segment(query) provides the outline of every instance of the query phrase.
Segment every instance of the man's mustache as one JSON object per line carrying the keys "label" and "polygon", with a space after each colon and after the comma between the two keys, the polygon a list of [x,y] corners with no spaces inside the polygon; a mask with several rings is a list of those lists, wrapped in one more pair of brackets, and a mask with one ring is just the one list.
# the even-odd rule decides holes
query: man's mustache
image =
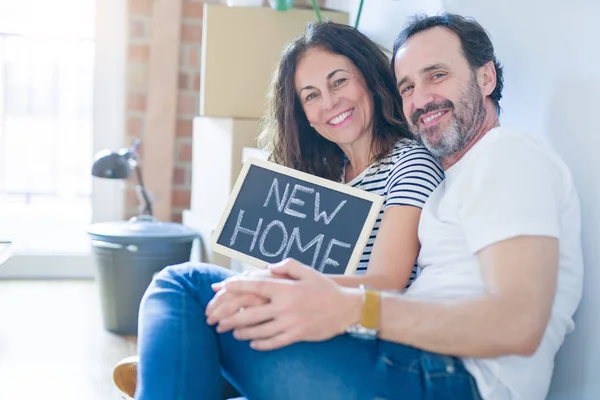
{"label": "man's mustache", "polygon": [[437,103],[428,103],[424,108],[415,110],[411,117],[411,122],[416,126],[419,120],[423,115],[437,110],[443,109],[447,109],[454,110],[454,103],[449,100],[444,100]]}

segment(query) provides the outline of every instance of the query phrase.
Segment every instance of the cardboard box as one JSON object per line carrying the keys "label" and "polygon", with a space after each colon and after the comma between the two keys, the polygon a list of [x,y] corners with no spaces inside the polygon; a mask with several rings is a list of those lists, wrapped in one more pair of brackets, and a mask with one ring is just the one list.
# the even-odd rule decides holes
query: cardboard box
{"label": "cardboard box", "polygon": [[257,146],[257,140],[260,130],[260,121],[256,119],[240,119],[226,118],[196,117],[194,121],[193,134],[192,185],[191,203],[190,210],[183,211],[183,224],[199,232],[203,239],[203,248],[196,242],[192,251],[192,261],[198,261],[207,262],[235,270],[244,269],[238,262],[218,253],[213,253],[210,248],[211,238],[214,230],[217,226],[242,167],[245,159],[250,156],[264,158],[265,154]]}
{"label": "cardboard box", "polygon": [[210,247],[210,239],[216,227],[208,225],[202,218],[190,210],[183,210],[182,223],[186,226],[199,232],[202,238],[202,242],[194,241],[191,253],[190,261],[195,262],[201,262],[213,264],[227,268],[237,272],[254,271],[260,269],[252,265],[242,263],[234,259],[213,251]]}
{"label": "cardboard box", "polygon": [[231,269],[236,269],[237,266],[231,258],[212,251],[210,247],[212,233],[217,225],[211,226],[201,217],[191,210],[184,210],[182,216],[182,224],[198,232],[202,238],[202,242],[195,241],[192,248],[191,257],[191,262],[202,262],[209,263]]}
{"label": "cardboard box", "polygon": [[210,226],[216,226],[229,199],[230,194],[243,165],[243,149],[250,147],[256,148],[260,125],[260,121],[256,119],[241,119],[225,118],[198,117],[194,118],[193,141],[191,203],[191,210],[206,221]]}
{"label": "cardboard box", "polygon": [[[269,7],[230,7],[214,4],[204,4],[200,105],[200,115],[215,117],[248,118],[259,118],[263,116],[266,104],[266,96],[273,71],[285,46],[294,38],[302,34],[307,22],[317,20],[313,9],[293,9],[279,13]],[[348,13],[322,10],[322,17],[331,21],[348,24]]]}

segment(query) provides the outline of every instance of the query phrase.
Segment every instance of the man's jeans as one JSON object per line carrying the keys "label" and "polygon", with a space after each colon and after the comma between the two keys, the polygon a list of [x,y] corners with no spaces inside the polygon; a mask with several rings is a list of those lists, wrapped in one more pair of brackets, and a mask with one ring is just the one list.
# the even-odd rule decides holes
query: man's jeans
{"label": "man's jeans", "polygon": [[426,399],[480,399],[474,380],[458,358],[440,355],[381,340],[360,340],[345,334],[323,342],[302,342],[272,351],[257,351],[250,348],[248,342],[235,339],[230,332],[219,334],[206,323],[205,308],[214,295],[211,285],[233,275],[228,269],[204,264],[183,264],[167,268],[157,275],[145,294],[140,310],[138,342],[140,359],[136,399],[149,400],[179,400],[196,399],[217,400],[221,399],[222,373],[248,400],[306,400],[401,399],[411,400]]}

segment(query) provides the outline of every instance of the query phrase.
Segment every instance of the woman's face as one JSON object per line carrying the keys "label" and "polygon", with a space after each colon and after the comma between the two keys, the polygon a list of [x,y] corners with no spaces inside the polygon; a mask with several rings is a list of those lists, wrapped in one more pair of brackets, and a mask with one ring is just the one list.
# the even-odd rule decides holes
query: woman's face
{"label": "woman's face", "polygon": [[322,49],[314,48],[306,52],[300,59],[296,69],[295,80],[295,88],[309,122],[318,133],[325,138],[337,144],[343,149],[349,146],[351,147],[364,142],[366,146],[370,146],[371,127],[373,116],[373,101],[362,75],[352,62],[345,56],[333,54]]}

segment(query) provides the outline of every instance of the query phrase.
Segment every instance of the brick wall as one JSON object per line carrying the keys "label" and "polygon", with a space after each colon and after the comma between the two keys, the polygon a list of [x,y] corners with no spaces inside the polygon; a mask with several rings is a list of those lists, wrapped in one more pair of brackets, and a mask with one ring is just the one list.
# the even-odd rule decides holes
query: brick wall
{"label": "brick wall", "polygon": [[[149,54],[152,2],[148,0],[128,0],[128,35],[127,78],[126,140],[125,146],[129,146],[135,138],[143,138],[144,124],[144,115],[146,107],[147,79],[147,66]],[[128,218],[138,213],[136,208],[137,200],[133,187],[133,181],[128,182],[125,200],[125,217]],[[139,149],[142,155],[143,149]]]}
{"label": "brick wall", "polygon": [[[189,207],[190,197],[192,142],[192,122],[198,111],[200,76],[200,57],[202,34],[202,16],[203,2],[196,0],[183,0],[180,53],[180,65],[178,81],[178,101],[173,178],[172,209],[172,221],[181,222],[181,211]],[[126,146],[130,145],[135,138],[142,138],[141,160],[143,167],[143,143],[146,105],[148,65],[150,46],[152,15],[152,0],[128,0],[128,22],[129,28],[127,78],[127,129]],[[135,182],[132,178],[127,186],[125,205],[126,219],[138,213],[137,207],[139,203],[135,193]]]}
{"label": "brick wall", "polygon": [[[189,208],[191,195],[192,119],[199,113],[200,65],[202,34],[202,18],[203,2],[199,0],[183,0],[182,13],[179,74],[178,81],[178,99],[173,179],[172,208],[171,221],[181,222],[182,211]],[[140,151],[141,164],[143,169],[143,145],[147,90],[148,64],[152,31],[152,0],[128,0],[128,51],[127,74],[126,146],[130,146],[137,137],[143,139]],[[125,199],[125,219],[138,214],[137,207],[139,203],[135,193],[135,180],[131,179],[127,184]],[[296,0],[294,5],[310,5],[310,0]],[[268,7],[268,0],[263,3]],[[224,0],[215,2],[226,3]],[[318,1],[322,5],[324,1]]]}

